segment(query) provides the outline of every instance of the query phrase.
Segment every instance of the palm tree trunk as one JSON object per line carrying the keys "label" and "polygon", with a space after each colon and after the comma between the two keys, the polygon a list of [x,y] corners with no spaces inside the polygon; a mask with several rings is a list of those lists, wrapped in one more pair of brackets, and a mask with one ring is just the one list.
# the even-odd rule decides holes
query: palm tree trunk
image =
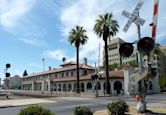
{"label": "palm tree trunk", "polygon": [[107,43],[107,39],[103,40],[105,41],[105,60],[106,64],[105,68],[106,74],[106,94],[110,94],[110,88],[109,77],[108,64],[108,52]]}
{"label": "palm tree trunk", "polygon": [[79,94],[80,93],[79,82],[79,47],[76,47],[77,51],[77,93]]}

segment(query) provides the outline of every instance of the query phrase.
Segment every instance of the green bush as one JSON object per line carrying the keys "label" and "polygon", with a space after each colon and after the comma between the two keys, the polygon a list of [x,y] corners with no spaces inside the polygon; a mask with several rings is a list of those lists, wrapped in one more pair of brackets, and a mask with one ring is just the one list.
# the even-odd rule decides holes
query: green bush
{"label": "green bush", "polygon": [[48,109],[46,109],[40,106],[36,105],[32,106],[29,106],[23,109],[21,109],[21,111],[17,114],[20,115],[55,115],[53,112]]}
{"label": "green bush", "polygon": [[121,100],[118,100],[120,101],[109,103],[108,102],[107,108],[110,115],[124,115],[126,111],[127,113],[129,110],[129,106],[126,104],[127,103]]}
{"label": "green bush", "polygon": [[74,109],[74,115],[93,115],[93,111],[88,107],[82,106],[76,106]]}

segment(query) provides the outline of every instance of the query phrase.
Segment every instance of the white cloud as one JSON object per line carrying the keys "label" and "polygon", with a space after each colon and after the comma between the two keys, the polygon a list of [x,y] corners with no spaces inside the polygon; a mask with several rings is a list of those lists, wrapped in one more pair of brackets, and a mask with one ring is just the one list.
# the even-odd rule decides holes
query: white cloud
{"label": "white cloud", "polygon": [[18,39],[26,43],[31,44],[37,46],[44,46],[48,44],[43,40],[36,38],[21,38],[23,39]]}
{"label": "white cloud", "polygon": [[34,68],[33,67],[41,69],[43,68],[43,65],[32,62],[28,64],[27,64],[30,68]]}
{"label": "white cloud", "polygon": [[15,70],[14,73],[14,75],[19,75],[21,78],[23,74],[23,71],[19,70]]}
{"label": "white cloud", "polygon": [[[101,14],[102,14],[107,11],[108,7],[115,2],[109,2],[109,0],[105,0],[105,2],[101,1],[91,0],[92,1],[87,0],[81,1],[82,0],[75,2],[69,7],[63,10],[62,13],[61,18],[60,18],[63,25],[62,29],[63,35],[67,37],[68,36],[68,32],[76,25],[80,25],[84,27],[85,30],[87,30],[87,35],[89,38],[88,42],[84,46],[80,48],[80,60],[81,60],[85,57],[89,58],[87,59],[90,60],[97,61],[98,55],[99,42],[103,45],[102,39],[100,39],[95,35],[93,31],[93,27],[95,23],[96,17]],[[75,60],[75,55],[70,59]],[[100,54],[102,55],[102,51]],[[108,4],[105,4],[106,3]],[[101,48],[102,50],[102,47]]]}
{"label": "white cloud", "polygon": [[67,58],[67,61],[69,59],[66,54],[66,51],[61,49],[57,49],[59,50],[49,50],[43,53],[44,56],[49,57],[55,59],[59,61],[62,61],[62,58],[65,57]]}
{"label": "white cloud", "polygon": [[[123,10],[128,10],[126,11],[132,12],[136,6],[137,2],[130,0],[102,0],[104,1],[98,0],[80,0],[75,2],[70,6],[62,10],[62,14],[60,18],[63,25],[62,30],[64,36],[68,37],[68,33],[72,27],[73,28],[76,25],[80,25],[84,27],[87,31],[87,34],[89,38],[88,43],[80,49],[80,58],[86,57],[90,59],[90,60],[97,61],[98,55],[98,46],[99,42],[98,37],[94,34],[93,29],[94,24],[96,19],[98,15],[108,12],[112,11],[115,19],[118,21],[120,26],[119,33],[117,33],[117,36],[120,37],[125,40],[131,42],[138,39],[137,30],[136,24],[132,24],[127,33],[124,33],[122,30],[127,22],[127,18],[123,17],[121,14]],[[141,31],[142,37],[147,36],[151,36],[151,27],[149,27],[149,25],[152,21],[153,9],[153,1],[146,1],[142,7],[140,11],[140,17],[145,19],[146,21],[145,25],[141,27]],[[101,56],[100,56],[102,59],[103,47],[100,48],[102,49],[100,52]],[[161,31],[158,31],[159,36],[164,30],[163,28]],[[101,38],[101,46],[103,46],[103,43]],[[75,55],[74,55],[72,59],[75,59]],[[159,22],[159,25],[161,25],[161,22]],[[163,27],[166,27],[165,23]],[[159,8],[163,10],[164,12],[163,8]]]}
{"label": "white cloud", "polygon": [[42,46],[47,44],[46,42],[38,38],[45,38],[43,37],[46,33],[45,28],[41,27],[42,26],[40,21],[36,15],[33,15],[33,14],[32,10],[36,3],[36,1],[34,0],[0,0],[0,27],[1,27],[6,31],[12,34],[17,37],[19,41],[20,40],[26,43],[38,46]]}
{"label": "white cloud", "polygon": [[11,1],[4,0],[0,0],[0,25],[1,25],[6,28],[11,28],[15,26],[19,23],[20,19],[22,19],[25,14],[31,9],[34,3],[34,0],[9,0]]}

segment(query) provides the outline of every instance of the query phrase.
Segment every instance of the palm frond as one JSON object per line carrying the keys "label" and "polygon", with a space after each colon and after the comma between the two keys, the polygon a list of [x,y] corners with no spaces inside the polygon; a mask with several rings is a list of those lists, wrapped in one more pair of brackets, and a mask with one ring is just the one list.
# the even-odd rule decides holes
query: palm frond
{"label": "palm frond", "polygon": [[76,47],[80,47],[78,46],[83,45],[87,42],[88,38],[86,34],[86,30],[81,26],[77,26],[79,25],[75,26],[75,28],[71,29],[71,31],[69,33],[69,40],[68,38],[69,43],[73,45],[73,43]]}
{"label": "palm frond", "polygon": [[[107,13],[104,15],[99,15],[98,19],[96,19],[96,22],[93,29],[97,36],[98,35],[100,37],[104,36],[102,35],[108,33],[107,35],[109,35],[106,37],[111,37],[115,36],[118,31],[119,26],[117,21],[113,19],[113,14],[111,13]],[[109,28],[109,32],[104,32],[108,29],[106,28]]]}

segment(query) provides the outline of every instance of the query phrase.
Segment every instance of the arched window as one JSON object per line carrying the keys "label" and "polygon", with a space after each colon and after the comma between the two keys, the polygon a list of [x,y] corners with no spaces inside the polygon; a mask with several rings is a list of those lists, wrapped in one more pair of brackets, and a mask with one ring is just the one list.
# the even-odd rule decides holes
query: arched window
{"label": "arched window", "polygon": [[[97,86],[98,88],[97,89],[100,90],[101,90],[101,86],[100,82],[97,82]],[[96,86],[95,85],[95,90],[96,90]]]}
{"label": "arched window", "polygon": [[[103,87],[105,91],[106,89],[106,82],[104,82]],[[110,88],[110,83],[108,84],[109,86]]]}
{"label": "arched window", "polygon": [[84,92],[84,83],[81,83],[81,92]]}
{"label": "arched window", "polygon": [[74,85],[73,92],[76,92],[77,86],[77,84],[75,82]]}
{"label": "arched window", "polygon": [[61,84],[59,84],[58,91],[61,91]]}
{"label": "arched window", "polygon": [[116,81],[114,84],[114,90],[118,91],[117,92],[117,94],[120,94],[120,90],[122,90],[122,83],[120,81]]}
{"label": "arched window", "polygon": [[66,91],[66,84],[63,84],[63,91]]}
{"label": "arched window", "polygon": [[52,90],[56,91],[56,87],[57,87],[55,83],[54,85],[54,89]]}
{"label": "arched window", "polygon": [[149,85],[149,90],[152,90],[153,88],[152,82],[150,80]]}
{"label": "arched window", "polygon": [[92,86],[91,82],[88,82],[87,85],[87,90],[92,90]]}
{"label": "arched window", "polygon": [[70,83],[68,85],[68,91],[71,91],[72,89],[72,87]]}

